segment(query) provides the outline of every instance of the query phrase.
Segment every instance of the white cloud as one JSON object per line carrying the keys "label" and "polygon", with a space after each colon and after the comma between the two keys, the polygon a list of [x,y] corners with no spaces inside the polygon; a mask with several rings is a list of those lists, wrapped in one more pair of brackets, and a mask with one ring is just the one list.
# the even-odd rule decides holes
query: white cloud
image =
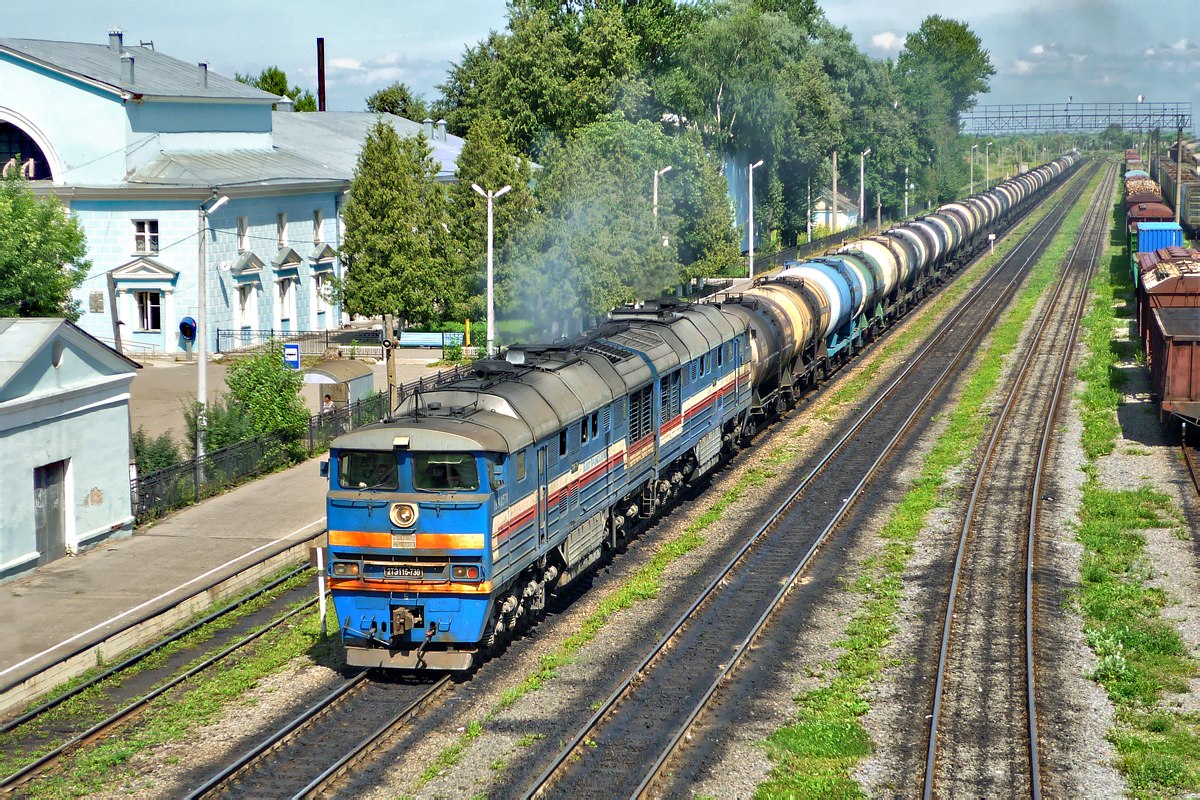
{"label": "white cloud", "polygon": [[1156,54],[1156,50],[1153,48],[1149,48],[1144,52],[1144,56],[1149,57],[1154,57]]}
{"label": "white cloud", "polygon": [[1027,75],[1033,73],[1036,67],[1035,63],[1028,61],[1019,59],[1014,62],[1014,72],[1019,75]]}
{"label": "white cloud", "polygon": [[898,35],[891,31],[884,31],[873,35],[870,38],[871,46],[877,50],[885,52],[899,52],[903,47],[905,43],[906,37]]}
{"label": "white cloud", "polygon": [[333,69],[342,69],[346,70],[357,71],[363,69],[362,64],[358,59],[342,57],[344,58],[334,58],[329,61],[329,67]]}
{"label": "white cloud", "polygon": [[1189,43],[1187,38],[1183,38],[1171,45],[1171,49],[1180,52],[1186,51],[1189,47]]}
{"label": "white cloud", "polygon": [[1045,51],[1045,47],[1041,44],[1037,44],[1030,49],[1030,54],[1037,55],[1042,55]]}

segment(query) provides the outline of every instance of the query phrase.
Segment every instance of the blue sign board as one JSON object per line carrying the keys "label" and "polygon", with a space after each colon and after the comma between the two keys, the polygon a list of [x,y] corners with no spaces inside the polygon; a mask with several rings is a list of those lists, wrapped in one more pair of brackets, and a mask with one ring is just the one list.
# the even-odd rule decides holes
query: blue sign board
{"label": "blue sign board", "polygon": [[283,359],[285,368],[289,369],[300,370],[300,346],[298,343],[294,344],[285,344],[283,346]]}

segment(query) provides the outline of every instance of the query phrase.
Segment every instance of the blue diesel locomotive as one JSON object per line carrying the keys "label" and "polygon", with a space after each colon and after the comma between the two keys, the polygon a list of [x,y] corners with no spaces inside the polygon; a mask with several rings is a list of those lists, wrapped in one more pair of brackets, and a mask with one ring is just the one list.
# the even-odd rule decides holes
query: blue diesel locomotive
{"label": "blue diesel locomotive", "polygon": [[471,376],[408,398],[389,420],[339,436],[331,445],[327,507],[329,581],[349,665],[395,668],[462,670],[539,618],[549,593],[563,588],[614,549],[636,524],[671,506],[686,485],[706,475],[753,436],[760,425],[785,409],[986,245],[986,234],[1005,223],[1010,212],[1060,179],[1079,159],[1073,153],[966,200],[806,262],[793,264],[748,288],[696,304],[664,299],[614,310],[608,321],[576,340],[544,346],[512,346],[501,360],[478,360]]}

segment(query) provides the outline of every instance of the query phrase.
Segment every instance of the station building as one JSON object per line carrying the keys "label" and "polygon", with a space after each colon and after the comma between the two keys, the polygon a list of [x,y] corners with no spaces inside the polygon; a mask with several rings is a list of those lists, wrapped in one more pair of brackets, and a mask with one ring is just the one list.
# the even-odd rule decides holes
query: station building
{"label": "station building", "polygon": [[129,474],[130,451],[129,386],[139,365],[93,338],[67,320],[54,318],[0,318],[0,476],[0,582],[133,529]]}
{"label": "station building", "polygon": [[217,351],[219,328],[224,346],[256,343],[267,336],[336,328],[343,321],[341,310],[329,301],[329,278],[340,275],[341,210],[365,135],[380,117],[408,137],[424,132],[441,167],[438,180],[453,181],[463,140],[446,133],[445,124],[360,112],[292,113],[290,101],[214,73],[206,63],[189,64],[144,46],[129,46],[120,31],[111,31],[106,42],[86,43],[0,38],[0,165],[24,169],[38,192],[54,192],[80,221],[86,233],[92,269],[75,296],[81,303],[80,329],[134,357],[179,353],[191,345],[179,323],[198,319],[199,278],[204,275],[207,350]]}

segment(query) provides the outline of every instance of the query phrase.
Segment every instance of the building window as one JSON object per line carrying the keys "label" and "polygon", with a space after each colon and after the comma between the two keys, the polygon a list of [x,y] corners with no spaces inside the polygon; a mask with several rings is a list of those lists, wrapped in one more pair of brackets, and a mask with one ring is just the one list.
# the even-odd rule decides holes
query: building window
{"label": "building window", "polygon": [[322,273],[313,274],[313,294],[316,313],[325,313],[328,309],[328,300],[326,294],[328,281],[327,276]]}
{"label": "building window", "polygon": [[133,220],[135,232],[135,252],[141,254],[154,254],[158,252],[159,246],[159,229],[157,220]]}
{"label": "building window", "polygon": [[249,232],[248,217],[244,216],[237,217],[237,245],[239,253],[245,253],[250,249],[249,242]]}
{"label": "building window", "polygon": [[523,482],[526,478],[527,471],[526,460],[526,450],[522,450],[517,454],[516,467],[516,480],[519,482]]}
{"label": "building window", "polygon": [[156,332],[161,330],[161,293],[157,291],[138,291],[135,293],[138,312],[138,330]]}
{"label": "building window", "polygon": [[244,329],[252,329],[256,327],[257,321],[257,312],[255,287],[251,285],[238,286],[238,327]]}
{"label": "building window", "polygon": [[281,212],[277,214],[277,232],[278,246],[282,248],[288,246],[287,215]]}
{"label": "building window", "polygon": [[293,304],[295,295],[292,289],[293,283],[291,277],[282,279],[278,282],[279,292],[279,304],[281,320],[286,321],[291,320],[294,315]]}
{"label": "building window", "polygon": [[321,244],[323,240],[322,230],[323,226],[323,211],[316,208],[313,212],[313,240],[314,244]]}

